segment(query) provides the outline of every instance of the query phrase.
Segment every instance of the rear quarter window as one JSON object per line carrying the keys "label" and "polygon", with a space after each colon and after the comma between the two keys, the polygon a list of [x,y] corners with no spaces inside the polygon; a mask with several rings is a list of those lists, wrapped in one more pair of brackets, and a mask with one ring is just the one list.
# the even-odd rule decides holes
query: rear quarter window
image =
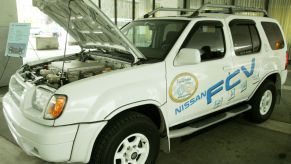
{"label": "rear quarter window", "polygon": [[276,23],[270,22],[261,22],[262,26],[267,37],[270,45],[273,50],[276,50],[284,48],[285,45],[283,37],[281,31],[279,27]]}

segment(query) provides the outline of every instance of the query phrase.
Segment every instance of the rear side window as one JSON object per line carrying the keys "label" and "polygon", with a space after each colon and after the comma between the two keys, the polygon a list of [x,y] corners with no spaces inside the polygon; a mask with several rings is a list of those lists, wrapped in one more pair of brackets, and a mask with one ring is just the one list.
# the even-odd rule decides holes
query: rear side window
{"label": "rear side window", "polygon": [[281,31],[279,27],[276,23],[268,22],[263,22],[261,23],[263,27],[263,28],[268,39],[270,45],[273,50],[276,50],[284,48],[284,44],[285,45],[283,37]]}
{"label": "rear side window", "polygon": [[258,32],[255,26],[256,25],[250,25],[249,28],[252,40],[252,45],[253,45],[252,49],[253,47],[253,52],[258,52],[260,51],[261,43]]}
{"label": "rear side window", "polygon": [[261,43],[259,35],[254,22],[250,21],[251,22],[245,21],[241,22],[238,20],[236,20],[230,23],[231,36],[232,35],[234,47],[236,55],[240,56],[245,55],[251,54],[259,52],[261,47]]}

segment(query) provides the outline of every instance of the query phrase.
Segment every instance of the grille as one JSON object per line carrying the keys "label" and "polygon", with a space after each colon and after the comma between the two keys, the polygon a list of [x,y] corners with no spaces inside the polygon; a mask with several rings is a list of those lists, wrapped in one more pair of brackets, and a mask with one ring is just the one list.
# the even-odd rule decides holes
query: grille
{"label": "grille", "polygon": [[16,77],[12,77],[10,81],[9,88],[9,92],[11,96],[15,103],[19,106],[20,104],[20,102],[25,90],[25,87],[18,82],[15,78]]}

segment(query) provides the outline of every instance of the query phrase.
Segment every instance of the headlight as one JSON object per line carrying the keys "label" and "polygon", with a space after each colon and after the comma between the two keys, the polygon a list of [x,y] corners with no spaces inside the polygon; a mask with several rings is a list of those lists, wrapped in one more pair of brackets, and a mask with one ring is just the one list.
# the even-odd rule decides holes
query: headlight
{"label": "headlight", "polygon": [[55,119],[59,117],[62,113],[64,109],[65,105],[67,101],[67,97],[64,95],[54,95],[50,100],[47,106],[47,108],[45,112],[44,118],[47,119]]}
{"label": "headlight", "polygon": [[33,108],[34,108],[42,112],[47,106],[48,102],[51,98],[53,94],[53,93],[43,88],[37,88],[34,95],[33,100],[33,104],[32,102]]}

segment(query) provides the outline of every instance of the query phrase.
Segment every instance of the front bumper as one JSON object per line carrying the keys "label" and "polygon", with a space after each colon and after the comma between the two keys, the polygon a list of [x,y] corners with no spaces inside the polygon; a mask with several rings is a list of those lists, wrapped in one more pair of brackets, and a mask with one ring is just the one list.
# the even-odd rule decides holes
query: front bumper
{"label": "front bumper", "polygon": [[23,116],[22,112],[14,102],[9,94],[6,94],[3,99],[3,112],[7,122],[10,130],[14,138],[18,144],[28,155],[35,156],[47,161],[54,162],[64,162],[70,160],[74,141],[77,131],[79,125],[74,125],[58,127],[52,127],[41,125],[30,120]]}

